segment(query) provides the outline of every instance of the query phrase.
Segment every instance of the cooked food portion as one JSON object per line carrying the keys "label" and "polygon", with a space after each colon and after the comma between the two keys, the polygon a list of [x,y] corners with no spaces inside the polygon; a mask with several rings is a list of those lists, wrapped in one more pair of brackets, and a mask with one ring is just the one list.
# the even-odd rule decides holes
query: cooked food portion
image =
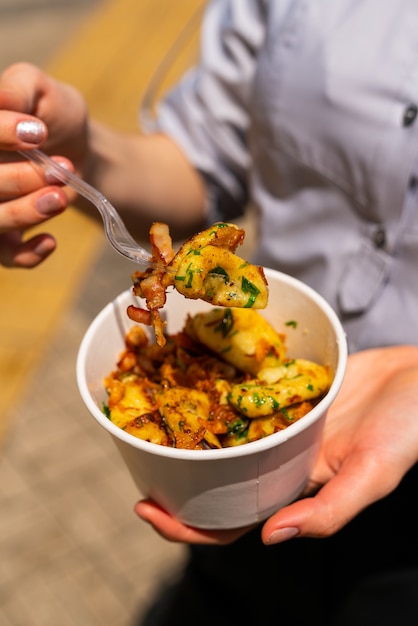
{"label": "cooked food portion", "polygon": [[283,368],[276,368],[277,375],[276,382],[265,383],[263,379],[263,371],[259,370],[257,379],[233,385],[229,393],[228,399],[230,404],[251,418],[268,416],[278,408],[287,408],[303,400],[309,400],[325,393],[329,386],[329,376],[327,372],[322,366],[300,359],[295,359],[285,363]]}
{"label": "cooked food portion", "polygon": [[278,367],[283,361],[286,352],[284,337],[278,334],[265,319],[254,310],[224,308],[224,309],[214,308],[208,312],[200,313],[188,318],[186,325],[186,332],[195,338],[214,352],[222,356],[224,360],[236,366],[239,370],[247,373],[256,374],[259,370],[269,367]]}
{"label": "cooked food portion", "polygon": [[180,247],[177,253],[173,251],[171,238],[167,225],[157,222],[150,228],[150,239],[152,250],[152,265],[143,272],[138,271],[133,274],[134,294],[146,300],[146,310],[133,306],[128,307],[128,316],[134,321],[154,326],[158,345],[165,345],[164,324],[158,311],[165,306],[167,289],[171,286],[187,298],[204,300],[216,306],[246,308],[266,308],[269,288],[262,268],[249,263],[235,254],[235,250],[244,241],[245,231],[232,224],[220,222],[195,235]]}
{"label": "cooked food portion", "polygon": [[222,223],[216,223],[210,228],[199,233],[187,241],[180,249],[171,261],[170,266],[175,269],[174,284],[175,288],[187,298],[202,299],[216,306],[252,308],[266,308],[268,297],[267,282],[262,268],[252,265],[235,254],[235,250],[244,241],[245,231],[232,224]]}
{"label": "cooked food portion", "polygon": [[241,445],[267,436],[285,428],[308,413],[330,388],[330,374],[327,367],[307,360],[287,358],[284,336],[276,332],[260,313],[251,309],[213,308],[215,309],[188,317],[181,332],[167,336],[165,345],[161,346],[150,340],[143,326],[134,326],[127,334],[125,340],[126,348],[120,356],[116,369],[104,380],[109,398],[104,410],[111,421],[132,435],[156,444],[187,449],[210,449]]}

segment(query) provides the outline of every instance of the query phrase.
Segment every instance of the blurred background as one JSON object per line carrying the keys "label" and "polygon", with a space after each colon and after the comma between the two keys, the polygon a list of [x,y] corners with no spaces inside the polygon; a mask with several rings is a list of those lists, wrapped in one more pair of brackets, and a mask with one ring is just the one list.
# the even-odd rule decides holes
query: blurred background
{"label": "blurred background", "polygon": [[[79,397],[75,379],[75,361],[80,340],[92,319],[107,302],[131,286],[132,264],[118,256],[105,241],[101,225],[70,208],[47,228],[58,238],[58,250],[40,267],[32,271],[0,269],[0,586],[0,626],[132,626],[137,623],[161,583],[175,576],[184,558],[184,547],[165,543],[131,511],[139,496],[111,440],[91,419]],[[83,91],[93,116],[127,131],[138,127],[138,106],[158,65],[199,4],[199,0],[5,0],[0,0],[0,71],[15,61],[29,61],[46,69],[55,77],[73,84]],[[167,85],[195,53],[193,43],[177,55],[179,66],[171,65],[167,77]]]}

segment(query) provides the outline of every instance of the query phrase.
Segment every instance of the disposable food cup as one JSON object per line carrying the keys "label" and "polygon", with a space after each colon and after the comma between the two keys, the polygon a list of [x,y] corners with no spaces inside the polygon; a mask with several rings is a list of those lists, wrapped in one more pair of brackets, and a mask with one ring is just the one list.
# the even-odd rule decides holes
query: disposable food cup
{"label": "disposable food cup", "polygon": [[[260,311],[278,332],[284,333],[289,357],[308,359],[330,367],[332,374],[332,383],[326,396],[305,416],[281,431],[257,441],[230,448],[203,450],[189,450],[166,447],[141,440],[117,427],[103,414],[102,407],[107,398],[103,379],[115,369],[118,358],[124,347],[124,336],[133,323],[126,315],[127,305],[138,301],[129,290],[119,295],[102,310],[92,322],[81,343],[76,365],[79,390],[86,407],[97,422],[109,433],[120,452],[142,496],[150,497],[185,524],[206,529],[221,529],[241,527],[262,521],[300,495],[307,482],[319,449],[326,414],[341,385],[346,368],[347,352],[345,333],[335,313],[322,297],[299,280],[267,268],[265,272],[269,285],[269,304],[265,310]],[[204,301],[187,299],[175,291],[168,293],[165,310],[168,333],[174,333],[182,328],[187,315],[210,309]]]}

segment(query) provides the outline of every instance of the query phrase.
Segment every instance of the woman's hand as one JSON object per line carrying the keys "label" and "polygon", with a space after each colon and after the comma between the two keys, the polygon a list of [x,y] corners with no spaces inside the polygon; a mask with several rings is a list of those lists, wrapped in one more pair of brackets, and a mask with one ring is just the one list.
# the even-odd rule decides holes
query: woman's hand
{"label": "woman's hand", "polygon": [[[15,151],[37,147],[67,155],[76,163],[81,164],[85,157],[86,139],[86,112],[84,101],[75,90],[54,80],[37,68],[28,64],[16,64],[4,71],[0,78],[0,264],[9,267],[35,267],[55,249],[56,243],[50,234],[40,234],[25,240],[26,230],[43,223],[64,210],[70,199],[59,182],[46,176],[26,161],[19,161]],[[72,161],[60,157],[59,163],[72,170]]]}
{"label": "woman's hand", "polygon": [[88,134],[88,117],[86,104],[83,97],[74,87],[57,81],[37,67],[27,63],[17,63],[4,70],[0,77],[0,150],[29,149],[39,145],[49,153],[66,155],[78,168],[86,157]]}
{"label": "woman's hand", "polygon": [[[393,491],[407,472],[418,461],[418,348],[401,346],[362,351],[349,357],[347,374],[341,390],[328,415],[321,450],[303,498],[283,508],[267,520],[262,529],[262,539],[267,544],[274,544],[293,537],[326,537],[335,533],[366,507]],[[249,529],[226,531],[204,531],[184,526],[149,500],[136,504],[135,510],[141,518],[152,525],[167,540],[191,543],[222,544],[232,542]]]}
{"label": "woman's hand", "polygon": [[[49,178],[35,168],[27,161],[21,163],[17,162],[0,162],[0,264],[7,267],[34,267],[46,258],[56,247],[55,239],[49,233],[41,233],[29,238],[25,238],[26,229],[39,225],[59,214],[67,207],[69,200],[68,196],[59,182]],[[71,163],[61,158],[56,160],[69,169],[73,169]]]}
{"label": "woman's hand", "polygon": [[41,233],[29,238],[25,238],[25,232],[29,228],[39,225],[62,212],[68,204],[68,198],[64,190],[57,185],[50,184],[28,164],[9,164],[1,163],[0,168],[0,264],[6,267],[34,267],[44,260],[57,247],[54,237],[47,233]]}

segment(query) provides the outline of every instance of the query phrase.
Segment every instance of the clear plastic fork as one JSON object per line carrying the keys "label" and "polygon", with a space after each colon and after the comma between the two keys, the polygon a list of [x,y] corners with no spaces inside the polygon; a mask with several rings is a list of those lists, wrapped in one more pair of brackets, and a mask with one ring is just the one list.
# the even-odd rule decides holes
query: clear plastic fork
{"label": "clear plastic fork", "polygon": [[17,151],[21,156],[41,167],[46,173],[51,174],[58,180],[73,188],[82,196],[91,202],[98,210],[102,218],[107,238],[110,243],[117,252],[127,258],[136,263],[141,265],[150,264],[151,258],[151,254],[137,243],[129,233],[123,221],[117,211],[109,201],[96,189],[68,170],[61,166],[40,150],[35,149],[26,151]]}

